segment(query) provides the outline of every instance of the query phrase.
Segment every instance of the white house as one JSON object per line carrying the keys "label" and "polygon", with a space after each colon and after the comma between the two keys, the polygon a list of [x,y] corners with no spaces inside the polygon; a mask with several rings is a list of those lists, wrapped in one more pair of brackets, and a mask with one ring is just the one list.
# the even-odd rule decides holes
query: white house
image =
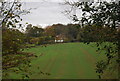
{"label": "white house", "polygon": [[63,36],[61,35],[57,35],[55,38],[55,42],[57,43],[61,43],[64,42]]}

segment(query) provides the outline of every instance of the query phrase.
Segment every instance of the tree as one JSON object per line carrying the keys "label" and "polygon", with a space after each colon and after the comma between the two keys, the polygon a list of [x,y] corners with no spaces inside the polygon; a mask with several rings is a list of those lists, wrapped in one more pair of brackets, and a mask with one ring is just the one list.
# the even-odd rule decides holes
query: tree
{"label": "tree", "polygon": [[3,52],[2,51],[3,56],[7,54],[15,54],[23,48],[22,44],[23,45],[24,45],[24,41],[25,37],[24,34],[17,30],[13,29],[3,29],[2,32],[3,36],[2,37],[2,42],[3,40],[2,45],[3,45],[2,48],[3,48],[2,50]]}
{"label": "tree", "polygon": [[29,24],[26,29],[26,35],[29,37],[38,37],[43,36],[44,29],[40,28],[36,27],[38,26],[33,26],[33,28],[31,24]]}
{"label": "tree", "polygon": [[[73,20],[73,21],[77,22],[78,20],[80,24],[81,23],[83,25],[87,25],[85,24],[91,25],[95,24],[101,26],[105,25],[110,27],[115,28],[119,26],[120,18],[120,13],[119,15],[120,9],[119,11],[120,6],[119,8],[119,3],[111,2],[109,3],[104,1],[104,2],[91,3],[89,2],[66,2],[65,4],[72,6],[72,9],[70,10],[75,10],[76,7],[76,11],[78,10],[82,10],[82,18],[79,19],[78,15],[77,14],[77,13],[72,14],[72,16],[71,16]],[[70,12],[69,9],[67,12]],[[66,13],[68,14],[70,13]]]}
{"label": "tree", "polygon": [[[78,22],[81,26],[85,28],[84,31],[84,36],[87,37],[88,41],[85,42],[90,43],[92,40],[93,42],[91,35],[95,36],[97,38],[96,43],[97,48],[98,46],[98,50],[104,50],[107,58],[107,61],[103,60],[104,61],[97,62],[96,67],[96,72],[99,73],[99,78],[107,78],[105,77],[106,69],[107,71],[109,67],[113,68],[110,70],[113,70],[118,71],[116,70],[119,65],[120,61],[120,58],[118,57],[120,52],[119,53],[120,47],[120,42],[119,29],[118,29],[120,26],[120,2],[118,3],[113,2],[109,2],[109,3],[104,1],[104,2],[91,3],[89,2],[81,2],[77,1],[79,2],[66,2],[65,4],[72,6],[71,8],[73,8],[70,10],[82,10],[82,16],[80,20],[78,16],[76,13],[71,16],[73,20],[73,21]],[[112,74],[116,76],[108,78],[118,78],[116,73],[115,72],[111,72],[115,74]],[[110,73],[109,71],[108,75],[108,76],[112,76],[109,73]],[[72,12],[68,10],[67,12]],[[116,67],[113,66],[116,65]],[[102,30],[99,30],[100,29]]]}
{"label": "tree", "polygon": [[48,36],[55,37],[56,33],[55,32],[55,28],[51,26],[47,26],[49,27],[46,27],[45,31],[45,35]]}
{"label": "tree", "polygon": [[[3,36],[2,41],[2,56],[3,54],[2,61],[2,77],[6,79],[8,74],[9,68],[15,67],[19,67],[21,63],[25,67],[20,67],[18,71],[26,71],[25,69],[26,65],[28,68],[30,61],[27,55],[29,54],[27,53],[23,53],[21,49],[23,49],[24,39],[24,34],[16,29],[18,28],[22,28],[22,24],[18,23],[23,20],[20,17],[21,14],[26,13],[24,14],[29,13],[25,10],[22,10],[21,6],[23,5],[17,0],[12,1],[14,2],[4,1],[0,2],[1,6],[0,7],[0,28],[2,28],[2,32]],[[25,74],[23,73],[24,78],[29,78],[28,74],[30,73]],[[15,69],[11,70],[11,71],[15,72]]]}
{"label": "tree", "polygon": [[13,27],[11,28],[16,28],[17,25],[19,25],[19,27],[23,27],[21,26],[23,25],[18,23],[23,20],[20,18],[20,14],[26,13],[25,14],[30,12],[25,10],[22,10],[21,6],[23,5],[19,2],[20,1],[15,0],[12,2],[8,2],[10,1],[4,2],[6,1],[1,2],[0,11],[0,25],[2,28],[6,28],[4,27],[8,28]]}
{"label": "tree", "polygon": [[67,38],[68,35],[68,39],[69,37],[72,41],[77,40],[77,36],[80,28],[79,24],[69,24],[65,27],[69,30],[68,31],[64,31],[69,33],[65,34]]}

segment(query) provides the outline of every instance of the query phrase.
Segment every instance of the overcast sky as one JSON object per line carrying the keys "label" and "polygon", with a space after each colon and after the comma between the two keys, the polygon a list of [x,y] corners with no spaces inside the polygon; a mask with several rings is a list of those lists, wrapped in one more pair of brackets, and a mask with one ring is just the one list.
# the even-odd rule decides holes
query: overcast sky
{"label": "overcast sky", "polygon": [[[29,12],[32,12],[26,15],[22,16],[23,19],[22,24],[25,24],[26,22],[30,23],[34,25],[40,25],[44,27],[48,25],[57,24],[57,23],[66,24],[74,22],[67,17],[69,16],[66,16],[66,15],[62,13],[65,9],[69,8],[69,7],[65,5],[61,5],[60,3],[64,3],[66,1],[64,0],[21,0],[23,3],[24,1],[23,8],[27,9],[32,8],[34,8]],[[66,0],[69,1],[80,1],[78,0]],[[87,0],[85,1],[89,1],[91,0]],[[86,0],[82,0],[84,1]]]}
{"label": "overcast sky", "polygon": [[60,23],[65,24],[73,22],[65,16],[66,15],[62,13],[66,8],[67,6],[60,5],[60,2],[62,2],[62,0],[56,0],[42,1],[43,0],[36,2],[27,2],[23,3],[23,8],[27,9],[32,8],[34,9],[30,10],[30,13],[26,15],[22,16],[23,20],[22,23],[25,24],[26,22],[30,23],[34,25],[40,25],[44,26],[49,25]]}
{"label": "overcast sky", "polygon": [[[73,22],[69,19],[67,18],[69,17],[65,16],[66,15],[62,13],[67,7],[68,9],[68,7],[64,5],[60,5],[60,3],[62,3],[66,0],[20,0],[25,2],[23,2],[23,7],[24,9],[28,9],[32,8],[34,9],[30,10],[30,13],[21,17],[23,18],[22,24],[25,24],[26,22],[30,23],[34,25],[40,25],[44,27],[48,25],[57,24],[57,23],[66,24],[71,23]],[[79,1],[77,0],[67,0],[70,1]],[[91,0],[87,0],[85,1],[89,1]],[[82,0],[84,1],[86,0]],[[95,1],[97,0],[93,0]]]}

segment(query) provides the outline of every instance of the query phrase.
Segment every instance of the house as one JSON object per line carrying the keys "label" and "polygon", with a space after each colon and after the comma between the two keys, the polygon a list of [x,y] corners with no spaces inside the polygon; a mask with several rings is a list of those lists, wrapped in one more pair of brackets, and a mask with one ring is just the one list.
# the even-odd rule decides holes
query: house
{"label": "house", "polygon": [[57,35],[55,38],[55,42],[58,43],[64,42],[64,36],[62,35]]}

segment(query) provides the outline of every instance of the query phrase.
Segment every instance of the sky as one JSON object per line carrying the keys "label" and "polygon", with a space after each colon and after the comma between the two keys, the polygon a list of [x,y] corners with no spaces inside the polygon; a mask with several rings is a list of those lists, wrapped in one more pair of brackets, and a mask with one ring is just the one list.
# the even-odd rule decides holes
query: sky
{"label": "sky", "polygon": [[[60,3],[64,3],[65,0],[21,0],[22,4],[23,2],[22,8],[26,10],[30,9],[31,7],[32,9],[31,8],[30,13],[25,15],[23,15],[21,16],[23,20],[21,23],[24,25],[27,23],[34,25],[39,25],[43,27],[43,28],[49,25],[61,23],[62,24],[74,23],[73,22],[72,20],[68,18],[69,17],[61,12],[64,12],[68,7],[69,9],[69,7],[65,5],[61,5]],[[66,0],[69,1],[79,1],[77,0]],[[87,0],[85,1],[89,1],[91,0]],[[84,1],[86,0],[82,0]],[[78,13],[80,13],[79,11]]]}
{"label": "sky", "polygon": [[[60,5],[60,3],[64,3],[65,0],[20,0],[24,3],[23,6],[24,9],[28,9],[32,8],[34,9],[30,10],[30,13],[21,17],[23,18],[22,24],[25,24],[26,22],[30,23],[34,25],[41,25],[42,27],[46,27],[45,26],[59,23],[64,24],[73,23],[73,22],[72,20],[68,18],[68,16],[62,13],[63,11],[70,7],[64,5]],[[82,1],[98,1],[96,0],[79,0]],[[80,1],[78,0],[66,0],[69,1]],[[109,1],[111,0],[106,0]],[[79,11],[78,13],[80,13]]]}
{"label": "sky", "polygon": [[[63,13],[65,9],[66,10],[67,8],[71,8],[66,5],[62,5],[59,3],[63,3],[66,1],[64,0],[21,0],[23,3],[23,8],[27,10],[28,9],[32,8],[34,9],[30,10],[30,13],[21,17],[23,18],[22,24],[25,24],[27,21],[29,24],[38,25],[42,25],[40,26],[45,27],[49,25],[61,23],[62,24],[74,23],[73,22],[69,17],[68,19],[68,16]],[[66,0],[69,1],[80,1],[78,0]],[[91,0],[87,0],[85,1],[89,1]],[[86,0],[82,0],[84,1]]]}
{"label": "sky", "polygon": [[23,4],[23,8],[27,10],[31,8],[32,8],[30,11],[30,13],[26,15],[22,15],[22,20],[23,18],[22,24],[25,24],[27,22],[34,25],[41,25],[42,27],[46,27],[45,26],[59,23],[64,24],[70,23],[72,22],[66,15],[62,13],[66,8],[67,6],[59,4],[63,1],[61,0],[54,0],[44,1],[40,0],[42,1],[30,2],[24,2]]}

